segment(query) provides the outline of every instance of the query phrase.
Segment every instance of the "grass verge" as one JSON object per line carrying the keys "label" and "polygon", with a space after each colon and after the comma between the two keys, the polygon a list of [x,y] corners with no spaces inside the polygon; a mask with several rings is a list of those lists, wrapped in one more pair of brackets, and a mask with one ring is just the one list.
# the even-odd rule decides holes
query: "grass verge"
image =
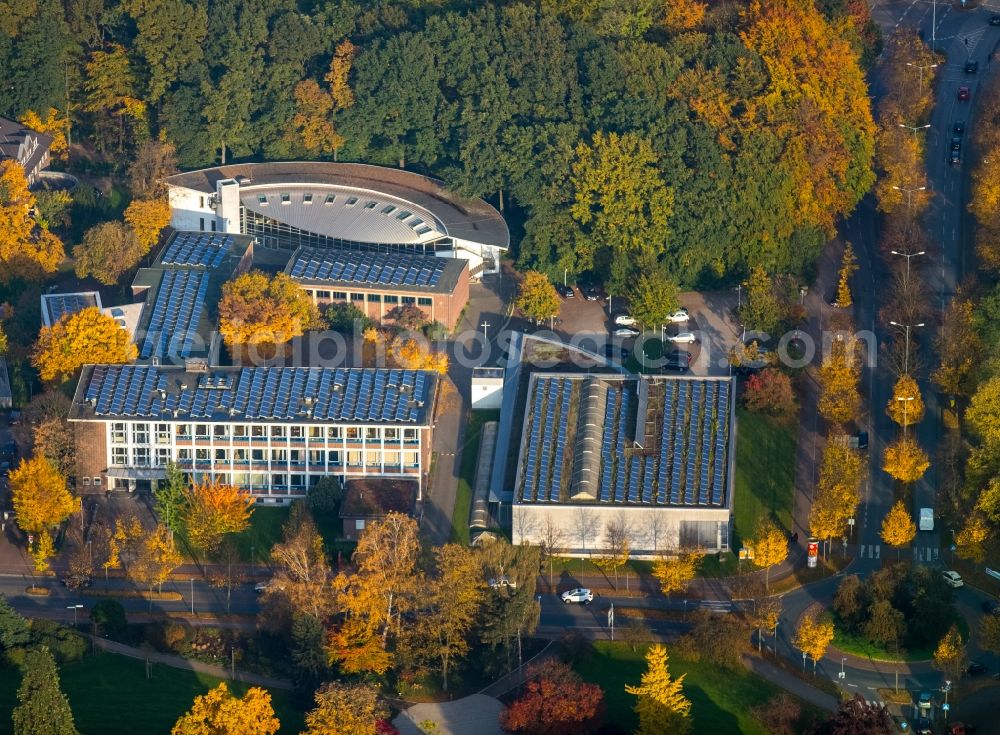
{"label": "grass verge", "polygon": [[[725,733],[729,735],[767,735],[767,731],[754,715],[752,709],[764,705],[782,692],[778,687],[744,669],[732,670],[704,662],[690,662],[672,656],[669,666],[672,677],[684,675],[684,693],[691,701],[692,732]],[[638,684],[646,667],[644,657],[646,648],[640,645],[634,652],[628,644],[599,641],[594,644],[593,654],[581,656],[573,665],[585,680],[600,685],[604,691],[607,708],[606,720],[629,733],[637,727],[638,721],[634,711],[635,697],[626,693],[625,684]],[[802,704],[806,719],[811,720],[816,714],[815,710]]]}
{"label": "grass verge", "polygon": [[461,462],[452,521],[451,542],[469,545],[469,521],[482,428],[485,422],[499,420],[499,411],[473,411],[470,415],[461,449]]}
{"label": "grass verge", "polygon": [[[762,517],[770,516],[790,535],[792,528],[792,513],[794,493],[794,477],[796,442],[795,425],[769,417],[737,409],[738,426],[735,473],[734,523],[736,540],[751,537]],[[733,548],[738,548],[734,539]]]}
{"label": "grass verge", "polygon": [[163,592],[143,590],[115,589],[85,589],[79,590],[79,594],[89,597],[110,598],[119,598],[140,599],[162,601],[178,601],[184,598],[180,593],[171,591]]}
{"label": "grass verge", "polygon": [[[60,672],[61,686],[68,698],[73,711],[77,728],[84,735],[131,735],[138,732],[153,735],[169,733],[175,721],[191,707],[194,697],[214,688],[221,680],[212,676],[155,664],[151,668],[151,677],[146,679],[145,662],[109,653],[101,653],[61,667]],[[303,714],[293,705],[290,692],[272,691],[272,704],[281,723],[280,735],[292,735],[301,731],[303,726]],[[17,705],[16,692],[21,680],[20,672],[16,667],[0,666],[0,711],[9,713]],[[247,684],[226,682],[231,691],[241,696],[247,689]]]}

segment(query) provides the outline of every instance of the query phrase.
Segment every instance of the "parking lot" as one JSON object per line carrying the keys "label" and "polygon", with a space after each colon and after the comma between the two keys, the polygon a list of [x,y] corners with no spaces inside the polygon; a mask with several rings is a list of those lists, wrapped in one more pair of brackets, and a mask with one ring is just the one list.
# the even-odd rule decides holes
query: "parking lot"
{"label": "parking lot", "polygon": [[[604,354],[607,344],[612,344],[608,355],[618,362],[624,359],[627,369],[659,372],[663,364],[659,357],[662,351],[659,332],[648,332],[638,337],[616,337],[613,332],[620,326],[615,324],[614,317],[620,314],[628,314],[628,301],[622,297],[613,297],[610,308],[607,299],[587,301],[579,289],[573,289],[574,297],[562,298],[560,316],[552,330],[564,340],[599,354]],[[737,305],[737,294],[724,292],[685,292],[680,295],[680,304],[689,311],[688,322],[668,325],[665,331],[667,338],[684,331],[693,333],[698,342],[668,345],[667,354],[681,349],[691,354],[690,374],[700,376],[721,376],[729,374],[728,352],[738,342],[741,330],[733,315]],[[647,357],[644,361],[638,358],[643,352]]]}

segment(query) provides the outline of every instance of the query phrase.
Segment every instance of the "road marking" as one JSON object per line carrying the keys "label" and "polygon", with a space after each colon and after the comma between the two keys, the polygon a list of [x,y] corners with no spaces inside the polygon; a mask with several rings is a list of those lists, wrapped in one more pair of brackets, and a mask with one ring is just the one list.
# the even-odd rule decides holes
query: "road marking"
{"label": "road marking", "polygon": [[860,544],[862,545],[859,545],[859,552],[860,550],[859,558],[865,558],[865,551],[866,547],[864,544]]}
{"label": "road marking", "polygon": [[850,687],[854,688],[858,688],[858,684],[848,683],[847,686]]}
{"label": "road marking", "polygon": [[876,559],[880,559],[880,545],[875,545],[874,548],[874,558]]}

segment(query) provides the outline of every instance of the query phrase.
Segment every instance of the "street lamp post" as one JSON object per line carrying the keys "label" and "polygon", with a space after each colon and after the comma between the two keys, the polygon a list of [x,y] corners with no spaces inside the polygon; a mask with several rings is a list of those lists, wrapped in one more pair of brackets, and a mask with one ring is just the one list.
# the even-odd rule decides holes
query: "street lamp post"
{"label": "street lamp post", "polygon": [[912,396],[907,397],[897,397],[895,400],[903,402],[903,410],[904,414],[903,419],[903,433],[905,438],[907,434],[907,428],[908,424],[907,417],[907,410],[909,402],[914,401],[916,397]]}
{"label": "street lamp post", "polygon": [[935,63],[927,65],[921,65],[915,64],[911,62],[907,62],[906,65],[912,67],[917,68],[919,72],[918,94],[922,95],[922,75],[924,69],[930,69],[934,68],[939,65]]}
{"label": "street lamp post", "polygon": [[913,328],[921,328],[925,326],[925,323],[919,323],[912,325],[907,325],[893,321],[889,321],[891,325],[905,329],[905,346],[904,369],[904,373],[908,374],[908,362],[910,339],[910,330]]}
{"label": "street lamp post", "polygon": [[190,585],[191,607],[191,611],[192,617],[195,613],[193,582],[194,580],[192,576],[190,579]]}
{"label": "street lamp post", "polygon": [[805,667],[807,655],[805,651],[803,651],[802,654],[802,664],[803,672],[805,672]]}
{"label": "street lamp post", "polygon": [[901,127],[907,129],[914,133],[914,139],[918,131],[930,128],[932,125],[928,124],[918,126],[914,126],[903,123],[897,123]]}
{"label": "street lamp post", "polygon": [[903,253],[892,249],[891,254],[906,258],[906,271],[905,286],[908,290],[909,285],[910,269],[910,262],[913,257],[921,256],[926,254],[926,251],[922,251],[915,253]]}
{"label": "street lamp post", "polygon": [[[893,185],[892,188],[907,194],[907,199],[908,213],[912,208],[912,194],[921,191],[925,191],[927,187],[925,186],[910,188],[906,188]],[[908,125],[903,127],[909,127]]]}
{"label": "street lamp post", "polygon": [[74,628],[76,628],[78,619],[77,616],[77,611],[83,608],[83,604],[74,604],[76,605],[67,606],[67,609],[72,609],[74,618]]}
{"label": "street lamp post", "polygon": [[742,309],[742,284],[738,284],[736,288],[738,295],[738,309]]}

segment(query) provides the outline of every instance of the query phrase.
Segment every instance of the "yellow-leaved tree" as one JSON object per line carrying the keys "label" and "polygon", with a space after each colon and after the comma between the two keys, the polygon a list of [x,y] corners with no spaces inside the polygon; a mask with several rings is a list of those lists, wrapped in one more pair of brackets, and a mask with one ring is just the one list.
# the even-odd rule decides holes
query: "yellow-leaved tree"
{"label": "yellow-leaved tree", "polygon": [[916,534],[916,526],[912,519],[910,514],[902,500],[898,500],[892,507],[882,522],[881,537],[887,544],[897,549],[897,559],[899,559],[901,548],[912,542]]}
{"label": "yellow-leaved tree", "polygon": [[985,543],[990,535],[990,528],[983,514],[979,512],[973,512],[965,521],[964,525],[957,535],[955,540],[958,555],[962,558],[970,560],[978,564],[984,560],[986,552]]}
{"label": "yellow-leaved tree", "polygon": [[795,645],[813,660],[815,674],[818,660],[823,657],[834,637],[834,624],[827,616],[821,617],[817,611],[811,611],[802,616],[795,638]]}
{"label": "yellow-leaved tree", "polygon": [[688,31],[696,28],[701,25],[704,20],[707,9],[707,3],[700,0],[672,0],[666,4],[664,11],[664,26],[671,31]]}
{"label": "yellow-leaved tree", "polygon": [[966,648],[956,624],[952,624],[948,631],[940,641],[933,654],[932,662],[935,668],[941,671],[956,684],[966,665]]}
{"label": "yellow-leaved tree", "polygon": [[151,591],[156,586],[162,593],[162,584],[169,579],[171,573],[182,563],[183,559],[179,551],[175,548],[172,532],[164,524],[158,524],[152,532],[144,535],[141,547],[129,570],[129,577],[146,586]]}
{"label": "yellow-leaved tree", "polygon": [[315,707],[305,714],[306,729],[303,735],[378,735],[378,720],[388,718],[388,710],[379,699],[377,689],[369,684],[349,684],[337,682],[327,682],[314,693]]}
{"label": "yellow-leaved tree", "polygon": [[220,683],[217,687],[195,698],[192,708],[175,723],[170,735],[275,735],[281,724],[274,715],[270,693],[260,687],[250,687],[242,698],[233,696],[225,683]]}
{"label": "yellow-leaved tree", "polygon": [[640,686],[625,685],[626,692],[637,697],[635,709],[639,717],[639,726],[636,731],[637,735],[660,735],[667,733],[674,735],[683,735],[691,730],[690,708],[692,704],[683,693],[683,681],[686,675],[674,678],[669,672],[667,648],[655,643],[646,652],[647,671],[642,674]]}
{"label": "yellow-leaved tree", "polygon": [[887,406],[887,413],[892,420],[903,427],[920,423],[924,417],[925,408],[919,388],[913,377],[904,374],[897,381],[894,387],[893,395]]}
{"label": "yellow-leaved tree", "polygon": [[701,560],[704,554],[701,550],[682,550],[671,557],[663,557],[655,561],[653,565],[653,575],[659,582],[664,595],[685,590],[690,582],[695,578]]}
{"label": "yellow-leaved tree", "polygon": [[42,572],[48,568],[48,559],[54,555],[54,545],[50,532],[79,508],[79,501],[69,491],[65,478],[51,462],[41,455],[23,461],[10,473],[9,480],[16,521],[20,529],[35,536],[31,550],[36,570]]}
{"label": "yellow-leaved tree", "polygon": [[131,228],[143,253],[147,253],[157,244],[161,232],[170,223],[171,213],[169,202],[164,198],[153,198],[151,199],[134,199],[124,212],[124,218]]}
{"label": "yellow-leaved tree", "polygon": [[858,268],[857,260],[854,253],[852,245],[848,242],[845,247],[843,254],[838,283],[837,300],[839,306],[843,308],[851,306],[853,302],[850,286],[850,279],[853,274]]}
{"label": "yellow-leaved tree", "polygon": [[272,353],[276,347],[318,326],[321,322],[319,313],[311,298],[286,274],[280,273],[271,278],[259,271],[252,271],[224,284],[218,308],[221,334],[229,348],[253,345],[264,352]]}
{"label": "yellow-leaved tree", "polygon": [[394,363],[400,368],[412,370],[429,370],[442,374],[446,374],[449,366],[449,360],[446,352],[436,352],[431,350],[415,338],[405,338],[398,336],[390,343],[388,353]]}
{"label": "yellow-leaved tree", "polygon": [[558,295],[551,281],[542,273],[535,271],[527,271],[523,275],[519,288],[519,294],[515,302],[516,307],[521,311],[524,316],[537,322],[546,320],[559,314],[560,308],[560,303]]}
{"label": "yellow-leaved tree", "polygon": [[104,314],[95,307],[88,307],[78,312],[64,316],[54,326],[42,328],[32,354],[32,362],[43,381],[65,381],[73,375],[85,364],[93,363],[108,364],[123,364],[135,359],[138,352],[128,332],[120,327],[113,318]]}
{"label": "yellow-leaved tree", "polygon": [[884,458],[883,469],[894,478],[905,483],[911,483],[919,480],[930,466],[930,462],[925,452],[913,438],[903,437],[886,447]]}
{"label": "yellow-leaved tree", "polygon": [[68,149],[67,132],[69,128],[69,121],[67,116],[61,116],[58,108],[50,107],[47,111],[44,120],[39,114],[32,110],[28,110],[21,116],[20,121],[24,126],[36,131],[48,134],[52,139],[49,148],[49,152],[52,157],[59,160],[65,160]]}
{"label": "yellow-leaved tree", "polygon": [[769,572],[771,567],[782,562],[787,558],[788,548],[788,541],[784,533],[771,521],[765,518],[760,521],[751,542],[754,555],[753,561],[755,566],[765,569],[765,589],[769,592]]}
{"label": "yellow-leaved tree", "polygon": [[838,339],[832,342],[830,352],[820,368],[820,379],[821,393],[819,401],[819,411],[826,420],[843,425],[855,420],[861,413],[861,399],[858,390],[858,383],[860,375],[855,345],[847,340]]}
{"label": "yellow-leaved tree", "polygon": [[38,279],[45,274],[54,272],[64,257],[63,243],[54,235],[40,225],[32,213],[36,205],[36,199],[29,189],[23,168],[13,159],[0,160],[0,281],[6,282],[15,277]]}
{"label": "yellow-leaved tree", "polygon": [[253,500],[250,494],[234,486],[211,480],[191,485],[187,492],[182,517],[182,521],[186,529],[188,541],[199,551],[210,552],[215,550],[226,534],[238,533],[247,528],[253,509]]}

